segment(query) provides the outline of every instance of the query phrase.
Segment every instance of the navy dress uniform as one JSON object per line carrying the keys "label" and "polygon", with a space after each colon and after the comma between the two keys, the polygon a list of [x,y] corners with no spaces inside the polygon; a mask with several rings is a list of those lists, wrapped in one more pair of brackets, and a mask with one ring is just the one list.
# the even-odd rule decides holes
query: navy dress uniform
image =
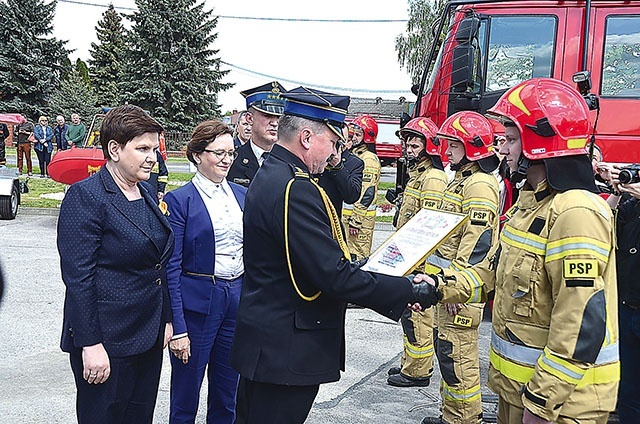
{"label": "navy dress uniform", "polygon": [[[283,114],[284,106],[284,98],[280,95],[287,90],[276,81],[264,85],[243,91],[240,93],[245,97],[247,110],[254,109],[267,115],[280,116]],[[259,169],[262,162],[265,158],[257,158],[253,150],[251,140],[237,148],[238,156],[234,161],[228,173],[227,180],[244,186],[248,187],[250,183]]]}
{"label": "navy dress uniform", "polygon": [[353,204],[360,198],[364,166],[364,162],[348,150],[342,153],[340,163],[335,167],[326,167],[324,172],[318,176],[318,183],[326,192],[337,213],[341,219],[343,203],[349,204]]}
{"label": "navy dress uniform", "polygon": [[[290,149],[302,140],[285,140],[281,138],[251,184],[246,197],[244,215],[244,249],[245,273],[231,355],[231,364],[241,375],[238,392],[237,423],[273,422],[282,423],[304,423],[321,384],[339,380],[345,357],[344,322],[347,301],[366,306],[396,321],[421,287],[433,294],[432,286],[411,283],[407,278],[386,276],[363,271],[349,261],[350,256],[336,212],[323,189],[314,182],[304,161]],[[313,121],[326,123],[336,137],[342,137],[341,129],[350,98],[311,90],[300,87],[284,95],[287,99],[283,119],[290,115]]]}

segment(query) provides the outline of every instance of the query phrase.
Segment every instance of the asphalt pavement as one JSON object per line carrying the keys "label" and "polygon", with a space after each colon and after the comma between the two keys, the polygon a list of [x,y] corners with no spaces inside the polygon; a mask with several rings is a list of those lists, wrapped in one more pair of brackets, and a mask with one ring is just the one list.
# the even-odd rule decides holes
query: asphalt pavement
{"label": "asphalt pavement", "polygon": [[[57,210],[30,210],[23,207],[14,221],[0,221],[0,256],[7,283],[5,297],[0,307],[0,327],[3,331],[0,347],[0,423],[75,423],[75,389],[67,355],[59,350],[64,292],[64,286],[61,280],[56,242]],[[439,416],[439,375],[437,367],[430,386],[426,388],[397,388],[386,385],[388,367],[398,365],[402,349],[402,333],[400,325],[366,309],[348,309],[346,324],[346,369],[339,382],[322,385],[307,422],[311,424],[356,423],[419,423],[425,415]],[[168,423],[170,360],[165,356],[155,416],[155,423]],[[489,323],[481,324],[480,348],[483,383],[488,365]],[[391,225],[378,223],[373,241],[376,246],[392,234]],[[486,411],[496,411],[495,399],[487,389],[482,388]],[[202,389],[200,412],[196,423],[205,423],[206,388]]]}

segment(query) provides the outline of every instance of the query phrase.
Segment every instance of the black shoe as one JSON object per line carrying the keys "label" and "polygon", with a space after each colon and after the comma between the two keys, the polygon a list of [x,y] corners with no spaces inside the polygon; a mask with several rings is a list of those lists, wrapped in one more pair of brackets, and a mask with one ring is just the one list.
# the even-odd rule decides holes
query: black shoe
{"label": "black shoe", "polygon": [[436,417],[425,417],[421,422],[421,424],[448,424],[441,418],[443,417],[434,418]]}
{"label": "black shoe", "polygon": [[400,374],[401,370],[401,367],[392,367],[388,370],[388,374],[389,376],[394,375]]}
{"label": "black shoe", "polygon": [[387,380],[387,384],[398,387],[424,387],[429,386],[430,378],[415,378],[407,376],[401,373],[398,374],[390,375]]}

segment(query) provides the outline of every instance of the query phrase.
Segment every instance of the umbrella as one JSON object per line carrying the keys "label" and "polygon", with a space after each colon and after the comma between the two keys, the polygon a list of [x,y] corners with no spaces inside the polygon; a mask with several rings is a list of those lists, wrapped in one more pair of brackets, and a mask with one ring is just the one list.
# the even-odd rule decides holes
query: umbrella
{"label": "umbrella", "polygon": [[2,122],[10,124],[21,124],[25,122],[26,122],[26,118],[21,114],[17,113],[0,113],[0,122]]}

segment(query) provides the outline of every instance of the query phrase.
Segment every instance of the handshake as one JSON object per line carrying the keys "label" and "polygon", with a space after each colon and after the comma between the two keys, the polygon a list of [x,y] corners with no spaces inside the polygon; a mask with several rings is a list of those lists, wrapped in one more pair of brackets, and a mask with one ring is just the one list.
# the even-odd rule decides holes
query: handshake
{"label": "handshake", "polygon": [[437,289],[438,281],[430,276],[423,274],[416,275],[410,275],[406,277],[412,282],[413,297],[412,301],[413,303],[409,305],[409,308],[415,311],[421,311],[437,304],[443,297],[442,293]]}

